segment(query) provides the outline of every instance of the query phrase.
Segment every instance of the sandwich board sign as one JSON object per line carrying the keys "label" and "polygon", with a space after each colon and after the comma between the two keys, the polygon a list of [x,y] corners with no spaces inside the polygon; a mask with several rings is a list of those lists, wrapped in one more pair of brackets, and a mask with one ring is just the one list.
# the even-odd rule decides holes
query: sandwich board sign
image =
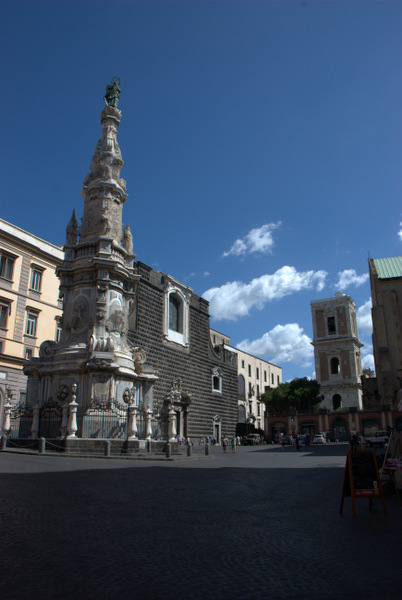
{"label": "sandwich board sign", "polygon": [[369,499],[369,509],[372,510],[372,503],[374,498],[380,498],[383,505],[384,514],[387,514],[382,486],[377,463],[375,451],[372,450],[368,451],[348,451],[345,468],[342,494],[340,510],[342,514],[344,497],[352,497],[353,516],[356,517],[356,511],[355,500],[362,498]]}

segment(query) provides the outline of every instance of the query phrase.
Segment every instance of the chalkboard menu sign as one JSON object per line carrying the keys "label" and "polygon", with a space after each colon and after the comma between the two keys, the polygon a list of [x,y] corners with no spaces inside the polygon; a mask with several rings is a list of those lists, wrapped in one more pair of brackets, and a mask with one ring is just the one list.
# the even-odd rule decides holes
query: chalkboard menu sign
{"label": "chalkboard menu sign", "polygon": [[375,451],[349,451],[347,455],[344,477],[342,496],[340,510],[342,514],[344,497],[352,497],[353,515],[356,516],[355,498],[368,498],[370,502],[369,507],[371,511],[373,498],[381,498],[385,515],[387,514],[383,492],[376,459]]}

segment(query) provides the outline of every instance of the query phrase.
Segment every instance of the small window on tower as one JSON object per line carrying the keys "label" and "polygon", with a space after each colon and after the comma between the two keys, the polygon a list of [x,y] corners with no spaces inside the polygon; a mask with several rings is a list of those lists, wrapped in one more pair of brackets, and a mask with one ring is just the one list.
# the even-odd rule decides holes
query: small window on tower
{"label": "small window on tower", "polygon": [[332,334],[336,333],[335,317],[332,316],[327,318],[328,330],[328,334]]}
{"label": "small window on tower", "polygon": [[333,357],[330,362],[331,374],[333,375],[337,375],[339,374],[340,366],[339,359],[335,357]]}

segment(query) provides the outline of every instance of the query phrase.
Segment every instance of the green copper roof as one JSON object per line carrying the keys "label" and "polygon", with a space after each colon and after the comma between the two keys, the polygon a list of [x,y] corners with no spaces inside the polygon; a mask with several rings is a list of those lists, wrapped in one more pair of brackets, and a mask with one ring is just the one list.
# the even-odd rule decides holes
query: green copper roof
{"label": "green copper roof", "polygon": [[379,279],[384,279],[402,277],[402,256],[398,256],[396,257],[387,258],[381,259],[373,259],[376,271]]}

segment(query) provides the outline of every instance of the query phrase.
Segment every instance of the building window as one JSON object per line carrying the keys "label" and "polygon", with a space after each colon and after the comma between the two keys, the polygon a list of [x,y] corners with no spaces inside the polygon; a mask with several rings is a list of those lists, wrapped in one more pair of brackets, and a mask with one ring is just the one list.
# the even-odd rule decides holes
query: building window
{"label": "building window", "polygon": [[176,295],[170,293],[169,300],[169,329],[175,332],[181,333],[182,328],[182,303]]}
{"label": "building window", "polygon": [[271,382],[273,386],[274,384],[274,375],[272,372],[271,377]]}
{"label": "building window", "polygon": [[38,315],[32,312],[27,311],[27,316],[26,327],[25,334],[29,336],[34,337],[36,336],[37,326]]}
{"label": "building window", "polygon": [[1,340],[0,343],[0,354],[3,354],[4,352],[4,341]]}
{"label": "building window", "polygon": [[259,402],[257,405],[257,416],[260,417],[261,415],[261,406]]}
{"label": "building window", "polygon": [[41,287],[42,279],[43,269],[33,265],[32,267],[31,274],[30,289],[39,292],[41,291]]}
{"label": "building window", "polygon": [[243,359],[241,362],[241,366],[244,370],[245,366],[245,363]]}
{"label": "building window", "polygon": [[248,376],[251,377],[251,365],[248,365]]}
{"label": "building window", "polygon": [[165,276],[164,317],[164,335],[165,339],[185,346],[189,346],[189,305],[191,294],[191,289],[179,284],[169,276]]}
{"label": "building window", "polygon": [[33,350],[30,348],[26,348],[25,351],[25,359],[27,360],[31,360],[33,356]]}
{"label": "building window", "polygon": [[259,377],[259,368],[256,368],[256,378],[258,381]]}
{"label": "building window", "polygon": [[327,318],[328,334],[335,334],[336,332],[336,330],[335,317],[332,316]]}
{"label": "building window", "polygon": [[216,391],[221,391],[220,388],[220,380],[219,376],[213,376],[213,390]]}
{"label": "building window", "polygon": [[333,409],[334,411],[342,407],[342,400],[340,395],[339,394],[335,394],[332,399],[333,403]]}
{"label": "building window", "polygon": [[277,376],[277,384],[279,387],[280,383],[280,378],[278,374]]}
{"label": "building window", "polygon": [[4,299],[5,300],[0,300],[0,328],[5,329],[7,328],[8,317],[9,317],[11,310],[11,303]]}
{"label": "building window", "polygon": [[217,393],[221,394],[222,392],[222,372],[220,368],[216,367],[212,369],[212,392]]}
{"label": "building window", "polygon": [[1,251],[0,256],[0,277],[4,278],[11,281],[13,277],[13,273],[15,260],[15,257],[7,254]]}
{"label": "building window", "polygon": [[258,384],[257,386],[257,398],[259,398],[260,394],[260,388]]}
{"label": "building window", "polygon": [[59,342],[61,338],[62,330],[61,322],[59,318],[56,318],[56,325],[55,340],[57,343]]}
{"label": "building window", "polygon": [[239,375],[238,378],[238,396],[244,399],[245,397],[245,380],[243,375]]}
{"label": "building window", "polygon": [[267,382],[267,373],[268,372],[264,371],[264,382]]}
{"label": "building window", "polygon": [[330,371],[332,375],[338,375],[339,373],[340,368],[339,359],[335,357],[332,357],[330,361]]}

